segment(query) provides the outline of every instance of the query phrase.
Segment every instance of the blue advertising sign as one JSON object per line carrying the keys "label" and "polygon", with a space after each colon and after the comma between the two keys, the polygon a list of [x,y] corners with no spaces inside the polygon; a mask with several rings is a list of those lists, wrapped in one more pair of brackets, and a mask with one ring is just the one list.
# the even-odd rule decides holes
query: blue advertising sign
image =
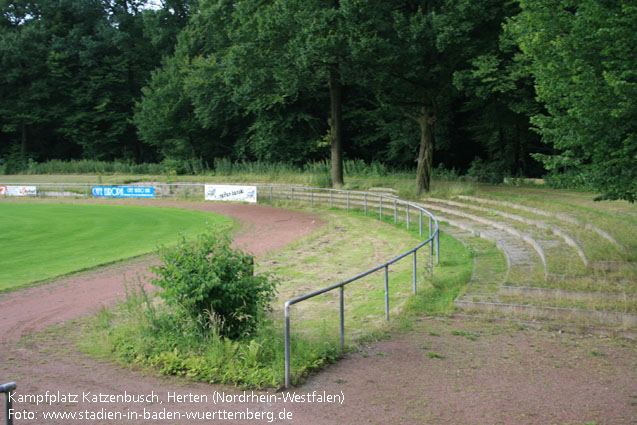
{"label": "blue advertising sign", "polygon": [[92,197],[112,197],[135,198],[154,198],[154,187],[92,187]]}

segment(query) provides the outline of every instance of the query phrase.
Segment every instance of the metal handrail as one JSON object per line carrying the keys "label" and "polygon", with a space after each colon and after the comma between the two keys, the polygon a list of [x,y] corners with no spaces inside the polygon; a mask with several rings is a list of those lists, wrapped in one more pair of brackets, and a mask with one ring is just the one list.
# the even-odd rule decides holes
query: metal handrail
{"label": "metal handrail", "polygon": [[[344,350],[344,286],[380,270],[385,269],[385,310],[386,320],[389,321],[389,266],[408,256],[413,253],[413,291],[415,295],[417,288],[417,259],[416,255],[418,250],[430,243],[431,248],[430,261],[433,262],[434,245],[435,249],[436,263],[439,263],[439,224],[437,218],[427,210],[417,205],[395,198],[367,192],[301,187],[286,187],[292,191],[291,199],[296,201],[303,199],[295,195],[295,191],[309,191],[310,202],[314,205],[314,193],[318,191],[329,192],[330,207],[334,206],[333,193],[343,193],[347,195],[345,208],[350,209],[350,199],[352,194],[363,196],[365,216],[368,212],[368,197],[376,197],[379,201],[379,219],[382,220],[383,208],[383,199],[393,201],[394,217],[394,222],[397,223],[398,204],[406,207],[406,225],[408,230],[410,225],[410,207],[419,212],[419,233],[422,237],[422,213],[429,215],[429,238],[413,248],[388,261],[340,282],[289,300],[285,304],[285,388],[290,387],[290,362],[291,358],[290,345],[290,306],[333,290],[340,289],[340,349]],[[270,189],[269,194],[270,202],[274,201],[272,187],[260,186],[266,189]],[[432,219],[435,226],[432,230]],[[433,274],[433,263],[431,268]]]}
{"label": "metal handrail", "polygon": [[15,382],[11,382],[6,384],[0,385],[0,393],[5,393],[5,400],[6,424],[9,425],[13,425],[13,421],[12,412],[13,408],[12,407],[11,393],[15,390],[17,386]]}

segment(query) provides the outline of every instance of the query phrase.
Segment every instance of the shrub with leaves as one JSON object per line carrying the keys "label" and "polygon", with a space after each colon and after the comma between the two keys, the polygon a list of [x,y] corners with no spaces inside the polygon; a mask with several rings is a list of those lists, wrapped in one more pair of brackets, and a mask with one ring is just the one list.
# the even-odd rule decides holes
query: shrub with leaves
{"label": "shrub with leaves", "polygon": [[190,241],[182,237],[175,248],[162,246],[159,251],[161,261],[160,265],[153,267],[154,276],[152,283],[162,288],[161,296],[167,304],[176,306],[199,325],[202,330],[210,329],[228,338],[239,338],[250,334],[256,327],[275,294],[277,279],[267,275],[254,275],[254,256],[237,249],[230,248],[230,238],[218,232],[207,232]]}

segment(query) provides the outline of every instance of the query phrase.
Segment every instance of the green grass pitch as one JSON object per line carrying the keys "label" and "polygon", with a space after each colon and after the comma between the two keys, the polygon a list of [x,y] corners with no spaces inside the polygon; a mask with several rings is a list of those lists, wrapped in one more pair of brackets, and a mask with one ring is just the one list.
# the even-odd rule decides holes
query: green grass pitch
{"label": "green grass pitch", "polygon": [[210,213],[174,208],[121,205],[105,205],[1,202],[0,210],[0,292],[20,287],[32,282],[49,278],[154,251],[158,245],[176,243],[179,234],[192,235],[211,227],[233,227],[233,221],[229,218]]}

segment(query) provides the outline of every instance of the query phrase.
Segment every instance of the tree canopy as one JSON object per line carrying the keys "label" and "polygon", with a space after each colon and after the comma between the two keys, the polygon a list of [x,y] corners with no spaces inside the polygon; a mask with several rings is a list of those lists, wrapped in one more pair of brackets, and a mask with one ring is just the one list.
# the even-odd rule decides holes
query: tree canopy
{"label": "tree canopy", "polygon": [[33,160],[88,158],[139,162],[169,159],[196,159],[214,167],[215,160],[282,162],[300,166],[315,160],[330,159],[332,184],[343,184],[343,159],[383,162],[390,169],[416,169],[418,192],[427,192],[434,167],[470,171],[496,182],[505,176],[548,176],[554,184],[594,189],[602,198],[634,201],[637,196],[636,84],[637,6],[627,0],[520,0],[507,3],[495,0],[330,0],[163,0],[159,3],[142,0],[13,0],[0,3],[0,166],[8,173]]}
{"label": "tree canopy", "polygon": [[533,115],[532,120],[545,142],[551,144],[557,151],[554,155],[539,155],[548,170],[564,169],[587,181],[607,199],[624,199],[634,202],[637,194],[637,4],[628,0],[539,0],[520,0],[522,12],[511,19],[508,25],[529,65],[538,98],[546,108],[545,112]]}

